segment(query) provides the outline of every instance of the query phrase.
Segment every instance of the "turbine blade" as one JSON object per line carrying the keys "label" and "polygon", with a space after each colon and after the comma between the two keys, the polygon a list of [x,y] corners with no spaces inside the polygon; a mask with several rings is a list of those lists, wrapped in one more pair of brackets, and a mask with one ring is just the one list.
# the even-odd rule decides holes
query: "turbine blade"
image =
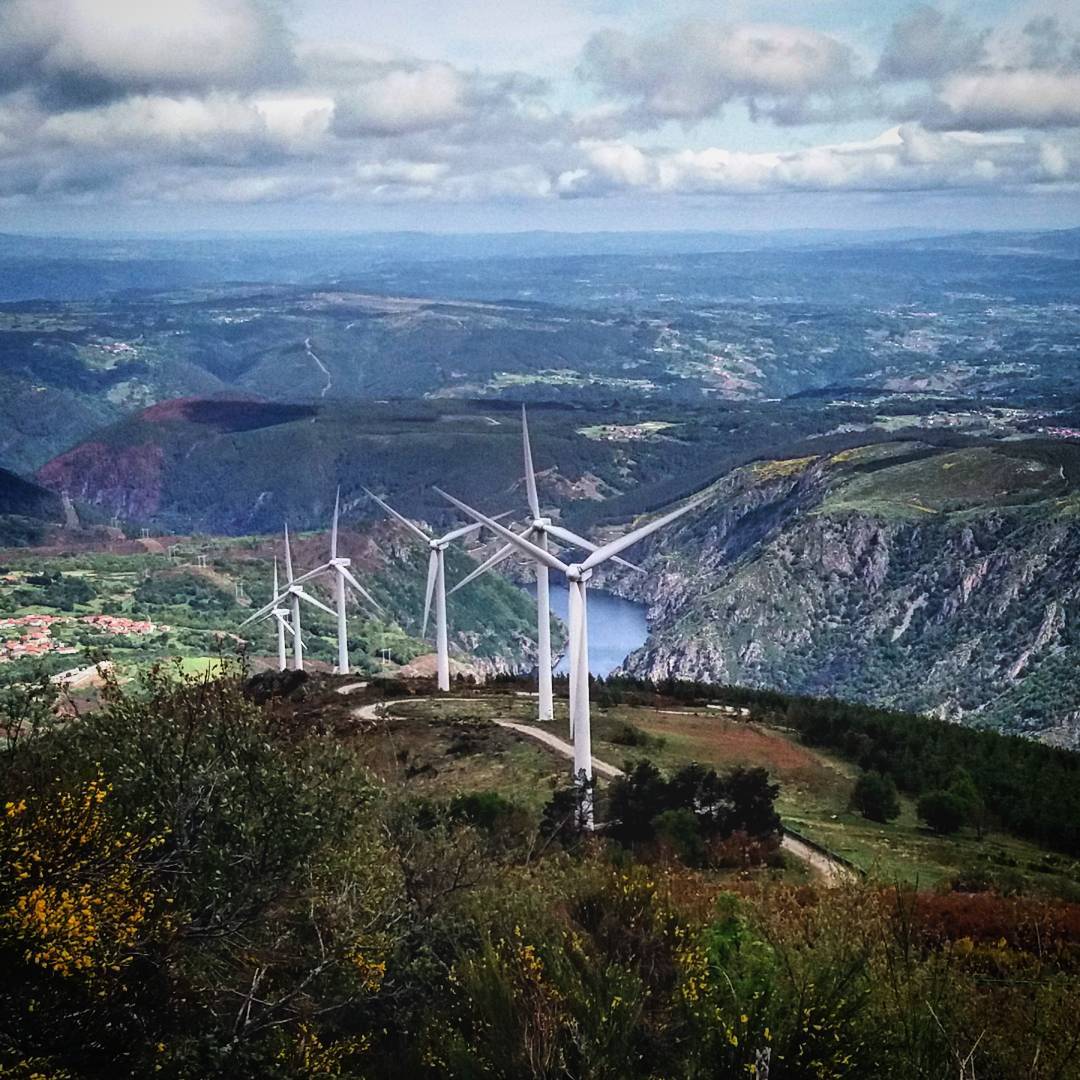
{"label": "turbine blade", "polygon": [[508,529],[493,519],[482,514],[440,489],[434,488],[439,494],[461,510],[488,527],[492,532],[515,545],[519,550],[552,568],[566,574],[570,568],[549,552],[543,549]]}
{"label": "turbine blade", "polygon": [[306,592],[299,592],[299,598],[304,601],[332,616],[336,616],[334,609],[325,604]]}
{"label": "turbine blade", "polygon": [[331,569],[330,564],[324,564],[303,574],[292,582],[294,584],[302,584],[312,579],[324,574]]}
{"label": "turbine blade", "polygon": [[288,527],[286,522],[284,529],[285,556],[286,566],[287,584],[293,583],[293,568]]}
{"label": "turbine blade", "polygon": [[[545,531],[564,542],[578,547],[590,552],[598,551],[598,546],[587,539],[563,527],[552,524],[545,527]],[[644,573],[643,568],[615,556],[612,560],[635,571]]]}
{"label": "turbine blade", "polygon": [[406,518],[365,487],[365,492],[380,506],[394,518],[405,526],[426,543],[431,539],[418,525]]}
{"label": "turbine blade", "polygon": [[439,541],[441,544],[445,544],[476,532],[483,527],[483,523],[477,522],[472,523],[472,524],[455,529],[441,537]]}
{"label": "turbine blade", "polygon": [[340,485],[336,491],[331,533],[331,559],[335,559],[337,555],[338,527],[340,499]]}
{"label": "turbine blade", "polygon": [[288,596],[287,592],[277,596],[269,603],[250,615],[242,622],[238,625],[241,627],[245,626],[267,615],[274,608]]}
{"label": "turbine blade", "polygon": [[425,597],[425,602],[421,636],[425,636],[438,572],[438,553],[433,548],[430,552]]}
{"label": "turbine blade", "polygon": [[508,543],[500,549],[449,590],[448,595],[452,594],[485,573],[493,567],[504,560],[515,551],[515,547],[512,543]]}
{"label": "turbine blade", "polygon": [[704,503],[704,498],[699,498],[601,547],[587,558],[582,564],[583,569],[590,569],[611,558]]}
{"label": "turbine blade", "polygon": [[374,607],[380,612],[383,610],[381,606],[368,591],[364,588],[350,571],[345,567],[338,567],[339,571],[345,578],[351,587],[362,596]]}
{"label": "turbine blade", "polygon": [[[441,537],[438,542],[443,545],[475,532],[483,527],[482,523],[475,522],[454,530]],[[493,516],[492,520],[499,521],[509,516],[511,512],[507,511]]]}
{"label": "turbine blade", "polygon": [[278,561],[276,555],[274,559],[273,578],[273,588],[272,595],[276,596],[280,592],[278,566]]}
{"label": "turbine blade", "polygon": [[541,514],[535,478],[535,473],[530,442],[525,404],[522,404],[522,425],[526,488],[529,506],[534,519],[539,518]]}

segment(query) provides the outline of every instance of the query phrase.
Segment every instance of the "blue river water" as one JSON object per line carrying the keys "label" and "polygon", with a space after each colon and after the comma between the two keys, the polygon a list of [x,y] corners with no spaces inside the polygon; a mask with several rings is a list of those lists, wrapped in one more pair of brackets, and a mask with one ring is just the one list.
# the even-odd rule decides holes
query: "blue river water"
{"label": "blue river water", "polygon": [[[645,642],[647,635],[647,624],[644,606],[596,589],[589,589],[588,596],[589,669],[592,675],[606,676],[620,665],[627,655]],[[552,581],[550,588],[551,608],[553,613],[565,622],[568,614],[568,591],[565,586]],[[567,660],[564,656],[555,669],[557,674],[565,674],[568,670]],[[527,590],[535,597],[535,585],[528,585]]]}

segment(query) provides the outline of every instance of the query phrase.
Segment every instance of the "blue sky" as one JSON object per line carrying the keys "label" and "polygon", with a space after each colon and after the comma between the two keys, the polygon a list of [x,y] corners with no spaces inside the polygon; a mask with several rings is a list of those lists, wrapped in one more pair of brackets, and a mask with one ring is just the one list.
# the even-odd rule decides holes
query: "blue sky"
{"label": "blue sky", "polygon": [[1073,0],[938,4],[801,0],[784,3],[641,2],[637,0],[443,0],[173,0],[166,6],[126,0],[0,0],[0,231],[220,228],[419,229],[423,230],[971,226],[1044,227],[1080,225],[1080,18]]}

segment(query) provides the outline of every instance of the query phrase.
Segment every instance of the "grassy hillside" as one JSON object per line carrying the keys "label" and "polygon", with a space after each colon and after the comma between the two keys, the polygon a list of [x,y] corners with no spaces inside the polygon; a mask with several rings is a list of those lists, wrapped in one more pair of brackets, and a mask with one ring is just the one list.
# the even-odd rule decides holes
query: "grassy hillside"
{"label": "grassy hillside", "polygon": [[[521,433],[518,403],[393,401],[356,405],[290,406],[239,400],[165,402],[95,434],[93,438],[47,463],[37,473],[39,480],[56,491],[66,486],[74,496],[108,514],[170,530],[244,533],[278,528],[286,516],[297,528],[325,525],[339,483],[349,510],[370,513],[362,487],[393,496],[404,513],[446,520],[446,506],[429,490],[433,484],[476,498],[491,510],[523,506]],[[585,408],[551,405],[532,409],[530,425],[542,497],[568,516],[626,515],[661,506],[783,440],[801,440],[818,428],[818,418],[801,407],[729,404],[710,409]],[[626,435],[617,439],[595,438],[595,423],[620,426]]]}
{"label": "grassy hillside", "polygon": [[[773,834],[715,836],[703,866],[682,862],[677,842],[708,816],[685,807],[656,824],[667,839],[645,844],[610,834],[586,837],[567,830],[537,791],[558,782],[546,753],[487,719],[520,699],[483,696],[433,710],[414,700],[406,718],[371,716],[379,686],[357,696],[339,694],[340,680],[242,680],[228,672],[220,679],[155,677],[128,687],[108,686],[102,705],[61,726],[51,723],[46,698],[0,696],[7,768],[0,774],[0,865],[12,869],[0,881],[0,1068],[85,1079],[112,1074],[209,1078],[582,1076],[735,1078],[764,1072],[779,1080],[869,1076],[890,1080],[953,1075],[958,1054],[983,1076],[1012,1077],[1039,1069],[1062,1080],[1076,1080],[1080,906],[1036,897],[855,882],[835,889],[772,861]],[[820,763],[749,724],[758,745],[748,759],[811,775]],[[722,727],[716,746],[734,747],[734,729]]]}

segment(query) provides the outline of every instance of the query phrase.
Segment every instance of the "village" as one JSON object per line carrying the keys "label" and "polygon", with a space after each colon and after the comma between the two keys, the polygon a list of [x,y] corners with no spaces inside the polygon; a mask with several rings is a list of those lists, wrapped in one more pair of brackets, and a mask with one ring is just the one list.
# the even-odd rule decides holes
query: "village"
{"label": "village", "polygon": [[0,665],[25,659],[42,657],[48,654],[71,655],[82,651],[79,646],[53,636],[53,626],[80,624],[91,627],[104,635],[115,636],[143,636],[170,631],[170,626],[143,620],[103,614],[68,616],[34,614],[0,619],[0,631],[5,637],[0,643]]}

